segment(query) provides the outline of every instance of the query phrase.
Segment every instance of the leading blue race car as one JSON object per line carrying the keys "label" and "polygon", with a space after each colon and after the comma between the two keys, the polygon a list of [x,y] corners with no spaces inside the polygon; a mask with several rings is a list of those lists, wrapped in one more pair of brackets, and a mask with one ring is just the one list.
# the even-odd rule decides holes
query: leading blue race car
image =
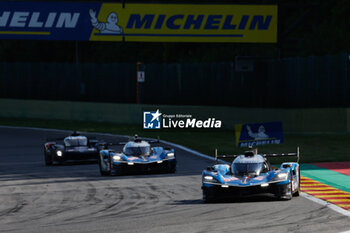
{"label": "leading blue race car", "polygon": [[159,143],[159,140],[155,141],[140,139],[136,136],[133,140],[126,143],[119,143],[119,145],[124,145],[122,151],[117,151],[109,149],[103,150],[100,151],[99,160],[99,167],[101,176],[115,175],[119,175],[135,173],[142,173],[155,171],[159,172],[170,173],[176,173],[176,163],[177,163],[174,149],[157,146],[152,147],[150,144]]}
{"label": "leading blue race car", "polygon": [[[234,197],[240,197],[264,193],[274,194],[279,199],[283,199],[290,200],[294,196],[300,196],[300,177],[299,154],[299,147],[296,153],[274,154],[258,154],[256,149],[252,149],[248,150],[242,155],[226,155],[218,156],[216,151],[216,164],[208,168],[202,172],[202,182],[203,200],[206,202],[212,202],[218,199]],[[288,156],[297,156],[297,162],[283,162],[280,167],[275,169],[272,168],[267,158],[272,157],[285,157]],[[234,158],[232,164],[218,164],[218,158]]]}

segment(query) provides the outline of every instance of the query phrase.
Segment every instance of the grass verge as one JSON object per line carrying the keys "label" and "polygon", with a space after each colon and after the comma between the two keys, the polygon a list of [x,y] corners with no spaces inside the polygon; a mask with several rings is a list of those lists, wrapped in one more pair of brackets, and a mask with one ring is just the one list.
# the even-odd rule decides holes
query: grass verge
{"label": "grass verge", "polygon": [[[48,128],[83,131],[90,132],[101,132],[127,135],[131,135],[137,134],[143,137],[151,137],[155,138],[159,135],[161,139],[183,145],[209,155],[213,155],[216,147],[218,149],[219,154],[237,154],[242,152],[247,148],[238,148],[235,144],[235,137],[233,131],[225,130],[143,130],[141,125],[121,125],[110,123],[102,123],[77,121],[32,119],[18,118],[0,118],[0,125],[17,126]],[[350,161],[350,149],[349,145],[350,139],[350,134],[341,134],[303,135],[287,134],[284,139],[285,143],[280,145],[268,145],[259,147],[259,151],[266,153],[294,152],[299,145],[301,151],[301,163],[321,162],[342,161]]]}

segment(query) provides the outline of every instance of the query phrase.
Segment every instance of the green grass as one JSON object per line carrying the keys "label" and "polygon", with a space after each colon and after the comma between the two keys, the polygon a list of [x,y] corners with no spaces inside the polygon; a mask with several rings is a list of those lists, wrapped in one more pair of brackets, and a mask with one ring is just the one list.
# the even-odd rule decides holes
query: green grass
{"label": "green grass", "polygon": [[[238,148],[235,144],[235,137],[233,131],[225,130],[143,130],[141,125],[121,125],[110,123],[101,123],[76,121],[54,120],[4,118],[0,118],[0,125],[35,127],[85,131],[90,132],[102,132],[119,134],[131,136],[135,134],[144,137],[151,137],[155,138],[159,135],[161,139],[183,145],[206,154],[213,155],[216,147],[218,150],[219,154],[237,154],[242,152],[247,148]],[[259,151],[265,153],[271,153],[292,152],[296,151],[296,147],[299,146],[301,151],[301,163],[340,161],[350,161],[350,134],[333,134],[311,135],[304,135],[286,134],[284,140],[284,144],[278,145],[268,145],[259,147]]]}

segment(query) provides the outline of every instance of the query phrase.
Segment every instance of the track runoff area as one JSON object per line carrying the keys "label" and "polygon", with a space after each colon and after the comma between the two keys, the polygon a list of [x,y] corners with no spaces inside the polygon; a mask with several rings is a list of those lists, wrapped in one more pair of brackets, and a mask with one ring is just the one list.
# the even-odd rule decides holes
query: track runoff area
{"label": "track runoff area", "polygon": [[[310,172],[319,170],[314,167],[302,167],[302,196],[288,201],[278,201],[270,197],[245,198],[222,203],[205,204],[202,200],[201,185],[201,171],[214,163],[213,158],[176,144],[163,142],[177,151],[178,167],[176,174],[163,174],[135,175],[111,177],[100,177],[97,164],[72,164],[50,167],[44,166],[43,153],[43,144],[46,137],[66,136],[71,131],[8,127],[0,127],[0,185],[0,232],[229,232],[305,232],[345,232],[350,230],[349,212],[346,208],[346,190],[326,184]],[[89,134],[105,140],[126,140],[125,136],[106,134]],[[332,196],[337,194],[341,195],[337,198]],[[336,171],[325,169],[330,172]]]}

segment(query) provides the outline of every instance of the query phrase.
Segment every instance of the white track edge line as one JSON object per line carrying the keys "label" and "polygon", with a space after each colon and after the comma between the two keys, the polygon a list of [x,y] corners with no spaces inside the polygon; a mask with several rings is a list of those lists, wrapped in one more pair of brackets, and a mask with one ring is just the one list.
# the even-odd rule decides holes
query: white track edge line
{"label": "white track edge line", "polygon": [[[313,197],[313,196],[303,192],[301,192],[301,196],[314,202],[327,207],[343,215],[350,217],[350,211],[348,211],[340,207],[320,199]],[[214,161],[216,159],[210,156],[199,152],[184,146],[174,143],[163,140],[160,140],[160,142],[167,144],[171,146],[177,147],[188,152],[200,157]],[[6,128],[25,129],[29,129],[41,131],[66,132],[71,132],[71,130],[67,130],[51,129],[43,128],[12,126],[0,126],[0,128]],[[101,135],[112,136],[128,137],[129,136],[115,134],[105,133],[85,132],[86,133]],[[347,232],[341,232],[344,233],[350,233],[350,231],[345,231]],[[226,162],[221,160],[220,160],[222,162]]]}

